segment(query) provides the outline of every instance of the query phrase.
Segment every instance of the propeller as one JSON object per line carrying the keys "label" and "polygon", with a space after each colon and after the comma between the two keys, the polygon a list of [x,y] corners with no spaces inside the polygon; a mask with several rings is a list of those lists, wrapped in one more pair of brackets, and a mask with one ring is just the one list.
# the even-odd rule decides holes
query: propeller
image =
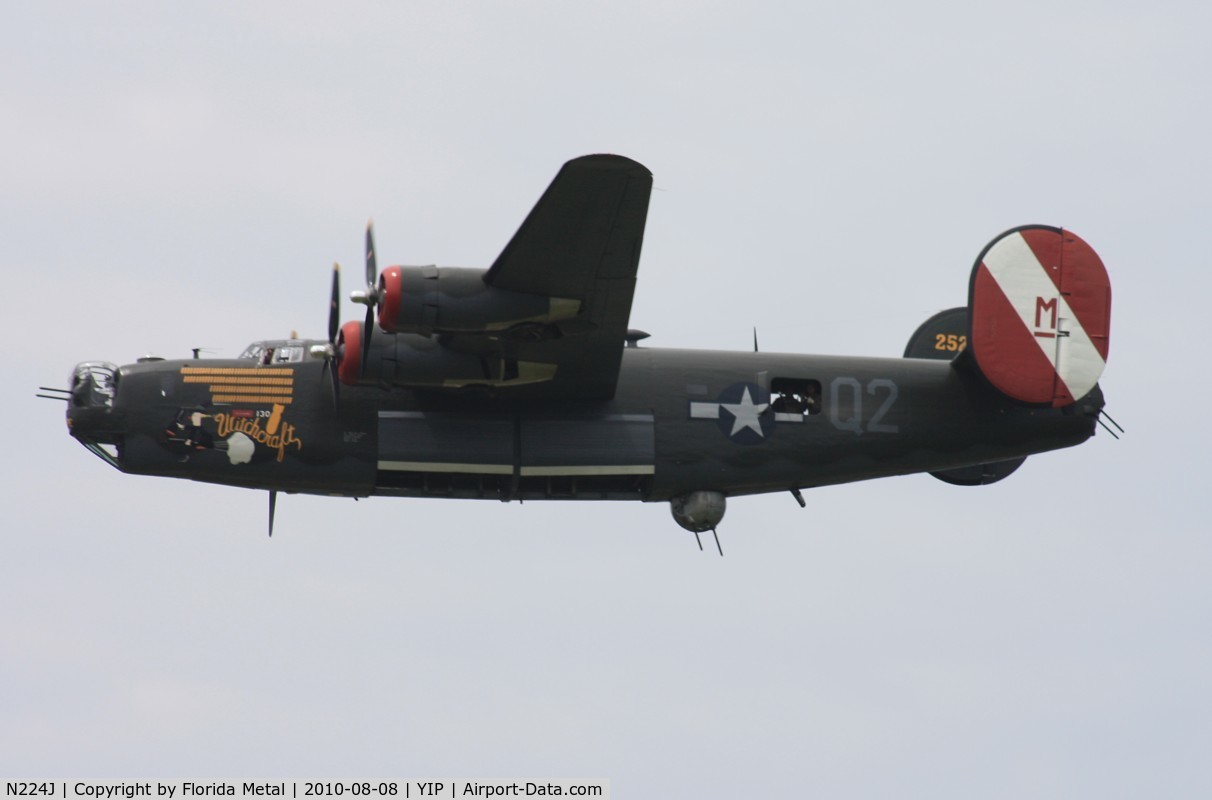
{"label": "propeller", "polygon": [[335,345],[337,335],[339,328],[340,281],[340,268],[339,263],[334,263],[333,268],[333,275],[332,288],[330,300],[330,310],[328,324],[328,339],[329,343]]}
{"label": "propeller", "polygon": [[340,281],[340,265],[334,262],[328,326],[328,344],[331,356],[325,360],[325,369],[330,370],[333,394],[334,408],[338,407],[339,399],[339,379],[333,362],[337,356],[337,336],[339,329]]}
{"label": "propeller", "polygon": [[328,343],[324,345],[314,345],[311,349],[311,356],[325,359],[322,372],[327,371],[332,371],[333,397],[335,406],[339,399],[339,382],[337,370],[333,363],[339,357],[337,339],[339,328],[340,280],[340,265],[334,262],[328,324]]}
{"label": "propeller", "polygon": [[366,281],[366,289],[355,291],[350,295],[353,301],[367,306],[362,338],[362,366],[366,364],[369,358],[370,345],[375,321],[375,310],[382,298],[378,286],[378,275],[373,232],[373,219],[367,224],[366,235],[366,254],[365,259]]}

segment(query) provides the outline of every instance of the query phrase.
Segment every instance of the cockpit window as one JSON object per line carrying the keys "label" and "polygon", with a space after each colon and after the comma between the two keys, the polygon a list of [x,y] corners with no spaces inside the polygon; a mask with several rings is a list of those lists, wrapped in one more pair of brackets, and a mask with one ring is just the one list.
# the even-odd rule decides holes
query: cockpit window
{"label": "cockpit window", "polygon": [[284,363],[294,363],[303,360],[303,346],[295,345],[288,346],[282,346],[274,349],[271,361],[269,363],[279,364]]}
{"label": "cockpit window", "polygon": [[256,343],[248,346],[241,354],[239,358],[244,359],[260,361],[265,348],[260,343]]}
{"label": "cockpit window", "polygon": [[240,358],[254,361],[262,365],[296,363],[304,360],[304,348],[303,344],[265,342],[260,342],[249,345],[241,354]]}

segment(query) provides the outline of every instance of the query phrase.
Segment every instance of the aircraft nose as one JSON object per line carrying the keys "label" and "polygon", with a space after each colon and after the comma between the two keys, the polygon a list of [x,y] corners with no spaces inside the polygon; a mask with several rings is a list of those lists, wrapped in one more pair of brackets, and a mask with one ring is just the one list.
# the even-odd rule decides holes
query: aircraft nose
{"label": "aircraft nose", "polygon": [[107,362],[84,362],[74,367],[68,395],[67,422],[70,434],[88,449],[112,465],[117,466],[123,430],[121,415],[114,409],[119,371],[116,366]]}

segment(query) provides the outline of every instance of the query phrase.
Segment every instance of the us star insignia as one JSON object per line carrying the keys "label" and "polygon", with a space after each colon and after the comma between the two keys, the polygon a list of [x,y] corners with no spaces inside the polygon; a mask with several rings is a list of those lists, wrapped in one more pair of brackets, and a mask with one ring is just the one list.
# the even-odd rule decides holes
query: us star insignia
{"label": "us star insignia", "polygon": [[737,433],[745,429],[750,429],[759,436],[764,438],[759,416],[769,408],[769,403],[753,403],[749,388],[745,387],[740,403],[720,403],[721,408],[733,415],[734,422],[729,435],[734,438]]}
{"label": "us star insignia", "polygon": [[770,396],[767,390],[753,383],[736,383],[723,390],[720,394],[718,402],[706,402],[690,401],[689,414],[692,419],[716,419],[721,431],[737,444],[759,444],[767,438],[777,417],[784,416],[770,413]]}

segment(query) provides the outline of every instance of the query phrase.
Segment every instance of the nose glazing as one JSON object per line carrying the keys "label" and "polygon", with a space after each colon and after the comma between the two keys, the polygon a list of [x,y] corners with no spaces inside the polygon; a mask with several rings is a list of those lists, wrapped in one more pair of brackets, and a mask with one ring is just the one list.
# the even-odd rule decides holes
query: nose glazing
{"label": "nose glazing", "polygon": [[118,453],[121,437],[120,426],[113,409],[117,391],[118,369],[115,365],[105,362],[83,362],[74,369],[71,377],[67,415],[70,434],[88,449],[114,466],[118,466]]}

